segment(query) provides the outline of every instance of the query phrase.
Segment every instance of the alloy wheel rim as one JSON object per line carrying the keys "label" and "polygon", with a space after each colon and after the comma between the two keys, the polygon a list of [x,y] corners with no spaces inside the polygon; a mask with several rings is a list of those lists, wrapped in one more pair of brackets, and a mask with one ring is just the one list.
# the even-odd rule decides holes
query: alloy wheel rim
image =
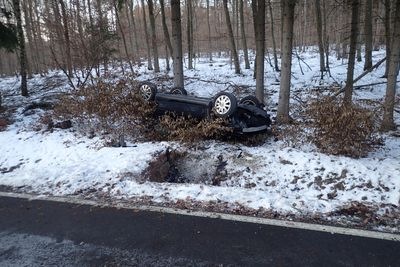
{"label": "alloy wheel rim", "polygon": [[149,101],[151,97],[152,93],[152,91],[149,85],[145,84],[140,87],[140,93],[143,99],[147,101]]}
{"label": "alloy wheel rim", "polygon": [[217,112],[217,113],[222,115],[227,114],[231,107],[231,101],[229,97],[225,95],[218,96],[215,102],[215,108]]}

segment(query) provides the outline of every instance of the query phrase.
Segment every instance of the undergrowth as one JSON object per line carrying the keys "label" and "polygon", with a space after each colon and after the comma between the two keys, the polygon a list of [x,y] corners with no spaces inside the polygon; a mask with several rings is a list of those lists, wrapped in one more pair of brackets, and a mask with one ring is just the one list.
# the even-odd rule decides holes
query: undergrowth
{"label": "undergrowth", "polygon": [[[101,80],[95,85],[85,86],[74,91],[70,94],[63,97],[59,103],[55,108],[55,115],[60,118],[74,120],[82,131],[97,134],[106,134],[111,135],[113,139],[117,139],[122,136],[137,140],[178,141],[190,143],[196,141],[210,139],[239,141],[244,140],[235,135],[227,119],[217,118],[213,117],[202,119],[183,116],[178,116],[173,113],[168,113],[161,116],[155,116],[155,104],[143,101],[136,89],[139,86],[137,81],[126,79],[121,79],[116,82]],[[249,144],[259,143],[266,139],[264,135],[259,135],[246,138],[245,142]]]}
{"label": "undergrowth", "polygon": [[337,155],[344,155],[352,157],[359,157],[366,156],[368,152],[372,150],[380,141],[377,137],[377,132],[376,119],[373,111],[354,103],[350,105],[342,105],[341,100],[328,97],[324,97],[316,101],[312,102],[308,108],[307,113],[312,120],[312,125],[313,131],[311,135],[311,139],[320,150],[325,153]]}

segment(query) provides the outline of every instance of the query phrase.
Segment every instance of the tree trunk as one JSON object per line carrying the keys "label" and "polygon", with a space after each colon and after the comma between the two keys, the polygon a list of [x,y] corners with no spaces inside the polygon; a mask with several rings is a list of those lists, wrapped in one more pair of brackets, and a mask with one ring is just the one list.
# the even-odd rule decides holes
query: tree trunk
{"label": "tree trunk", "polygon": [[89,59],[86,45],[83,31],[81,15],[80,12],[81,12],[80,7],[80,1],[76,1],[76,8],[77,12],[76,16],[77,18],[77,23],[79,39],[82,47],[86,63],[88,63]]}
{"label": "tree trunk", "polygon": [[160,72],[159,62],[158,55],[157,40],[156,36],[155,21],[154,13],[153,0],[148,0],[149,15],[151,30],[152,39],[151,37],[152,45],[152,47],[154,59],[154,68],[155,72]]}
{"label": "tree trunk", "polygon": [[[132,21],[132,23],[133,29],[132,27],[134,41],[135,43],[135,48],[136,54],[139,54],[139,50],[138,37],[136,25],[135,19],[133,11],[134,11],[133,1],[129,1],[130,16]],[[139,55],[138,56],[139,58]]]}
{"label": "tree trunk", "polygon": [[144,28],[146,44],[147,52],[148,70],[153,70],[151,58],[150,45],[149,40],[149,36],[147,26],[146,12],[145,9],[144,0],[141,0],[143,15],[143,28]]}
{"label": "tree trunk", "polygon": [[174,69],[173,67],[174,77],[174,86],[182,88],[184,87],[183,69],[182,54],[182,40],[181,21],[181,17],[180,0],[171,0],[171,18],[172,34],[173,56],[173,63]]}
{"label": "tree trunk", "polygon": [[[381,126],[381,131],[387,131],[396,129],[396,126],[394,122],[394,111],[396,88],[396,82],[399,70],[400,48],[400,30],[394,30],[392,37],[390,61],[388,73],[386,93],[384,105],[384,111],[383,120]],[[396,0],[395,5],[394,25],[393,26],[394,29],[400,29],[400,0]]]}
{"label": "tree trunk", "polygon": [[351,26],[350,45],[349,58],[348,60],[347,75],[344,98],[344,105],[351,105],[352,101],[353,84],[354,72],[356,49],[358,34],[358,24],[359,18],[358,20],[359,12],[359,0],[351,0]]}
{"label": "tree trunk", "polygon": [[320,65],[320,69],[321,79],[325,78],[324,77],[325,67],[325,58],[323,41],[322,30],[322,20],[321,11],[320,0],[315,0],[316,21],[317,25],[318,45],[319,51]]}
{"label": "tree trunk", "polygon": [[19,46],[20,58],[20,64],[21,86],[21,95],[24,96],[28,96],[27,83],[27,62],[25,46],[25,42],[23,30],[22,25],[21,15],[20,2],[19,0],[13,0],[13,8],[17,23],[17,33]]}
{"label": "tree trunk", "polygon": [[67,71],[69,78],[72,78],[72,65],[71,48],[71,44],[69,35],[68,18],[65,5],[64,0],[59,0],[61,8],[62,17],[64,36],[65,41],[66,55]]}
{"label": "tree trunk", "polygon": [[[172,56],[173,53],[173,50],[171,42],[169,33],[168,28],[166,23],[165,10],[164,0],[160,0],[160,6],[162,18],[162,23],[164,34],[165,42],[169,50],[169,52]],[[168,62],[168,57],[167,60]]]}
{"label": "tree trunk", "polygon": [[169,72],[170,70],[169,54],[168,48],[166,44],[165,47],[165,53],[166,67],[166,71]]}
{"label": "tree trunk", "polygon": [[390,20],[391,14],[391,7],[390,9],[391,1],[389,0],[385,0],[384,4],[385,8],[385,16],[384,21],[385,29],[385,33],[386,53],[386,64],[384,77],[388,77],[389,68],[391,55],[391,24]]}
{"label": "tree trunk", "polygon": [[269,13],[271,21],[270,26],[271,24],[271,37],[272,41],[273,49],[274,65],[275,71],[279,72],[280,71],[279,69],[277,53],[276,48],[276,43],[274,27],[274,21],[272,9],[272,5],[270,0],[268,2],[269,9]]}
{"label": "tree trunk", "polygon": [[130,66],[131,73],[135,73],[134,72],[131,60],[129,54],[127,46],[125,34],[123,30],[122,25],[120,20],[119,11],[118,9],[116,0],[114,0],[113,5],[114,5],[115,15],[116,20],[119,30],[120,31],[126,57],[126,59],[128,62],[129,68]]}
{"label": "tree trunk", "polygon": [[[21,3],[24,15],[25,24],[26,36],[28,41],[27,58],[27,63],[28,61],[27,68],[27,72],[28,78],[32,78],[32,72],[37,73],[37,61],[35,56],[37,55],[37,50],[36,52],[34,51],[33,42],[33,36],[31,22],[28,10],[27,3],[29,1],[25,1]],[[33,70],[34,66],[36,68]]]}
{"label": "tree trunk", "polygon": [[235,72],[236,74],[240,74],[240,68],[238,54],[236,48],[234,37],[233,33],[232,26],[229,13],[227,0],[223,0],[223,4],[225,16],[228,32],[228,36],[232,54],[235,68]]}
{"label": "tree trunk", "polygon": [[366,70],[372,67],[372,52],[373,40],[372,31],[373,33],[372,26],[372,0],[366,0],[365,13],[364,29],[365,41],[365,57],[364,70]]}
{"label": "tree trunk", "polygon": [[252,0],[253,21],[254,27],[255,36],[256,44],[256,61],[255,65],[256,91],[256,96],[258,100],[262,103],[264,103],[264,66],[265,44],[265,0]]}
{"label": "tree trunk", "polygon": [[290,122],[289,111],[290,85],[291,79],[292,51],[294,18],[295,2],[290,0],[282,0],[282,4],[283,22],[283,31],[284,35],[283,40],[281,72],[281,76],[279,97],[277,114],[277,118],[279,123],[286,123]]}
{"label": "tree trunk", "polygon": [[187,37],[188,57],[188,69],[193,69],[193,23],[192,19],[193,19],[192,9],[192,5],[191,0],[186,0],[187,13],[187,29],[186,27],[187,33]]}
{"label": "tree trunk", "polygon": [[329,38],[327,32],[327,25],[328,21],[327,18],[326,1],[323,1],[323,32],[324,42],[325,60],[325,70],[328,71],[329,75],[332,75],[330,74],[329,57]]}
{"label": "tree trunk", "polygon": [[210,17],[210,6],[209,1],[211,0],[206,0],[207,10],[207,19],[208,37],[208,41],[209,59],[211,63],[212,61],[212,47],[211,34]]}
{"label": "tree trunk", "polygon": [[245,31],[244,15],[243,0],[239,0],[239,6],[240,20],[240,24],[242,43],[244,55],[245,65],[245,69],[250,69],[250,65],[248,53],[246,36]]}

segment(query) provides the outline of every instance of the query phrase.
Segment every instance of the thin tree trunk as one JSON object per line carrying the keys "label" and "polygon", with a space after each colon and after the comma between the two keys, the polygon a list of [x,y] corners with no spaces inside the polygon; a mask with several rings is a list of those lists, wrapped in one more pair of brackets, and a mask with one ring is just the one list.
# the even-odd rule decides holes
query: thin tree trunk
{"label": "thin tree trunk", "polygon": [[[126,22],[127,20],[128,24],[127,34],[129,38],[129,46],[128,46],[130,54],[132,59],[134,59],[134,52],[133,47],[134,49],[134,43],[133,38],[134,40],[132,28],[133,30],[133,28],[131,20],[133,17],[134,16],[130,16],[130,7],[129,3],[125,3],[127,4],[123,7],[125,10]],[[131,2],[133,1],[128,1]]]}
{"label": "thin tree trunk", "polygon": [[151,29],[151,35],[152,47],[154,59],[154,71],[156,72],[160,72],[159,62],[158,53],[157,40],[156,35],[155,24],[154,9],[153,4],[153,0],[148,0],[149,16],[150,23]]}
{"label": "thin tree trunk", "polygon": [[166,68],[167,72],[171,71],[170,70],[169,54],[168,50],[168,46],[166,45],[165,45],[165,52]]}
{"label": "thin tree trunk", "polygon": [[149,40],[149,36],[148,32],[146,14],[144,0],[141,0],[143,15],[143,28],[144,28],[146,44],[147,52],[148,70],[153,70],[151,58],[150,45]]}
{"label": "thin tree trunk", "polygon": [[253,20],[255,36],[256,44],[256,60],[255,67],[256,89],[256,96],[258,100],[262,103],[264,103],[264,66],[265,44],[265,0],[252,0],[252,4]]}
{"label": "thin tree trunk", "polygon": [[[32,30],[31,21],[29,17],[28,9],[27,5],[27,1],[21,2],[23,11],[25,23],[26,36],[28,41],[27,60],[28,58],[27,71],[28,79],[33,77],[32,72],[38,73],[37,72],[37,61],[35,56],[37,52],[35,54],[33,43],[33,35]],[[36,68],[33,70],[34,66]]]}
{"label": "thin tree trunk", "polygon": [[21,86],[21,95],[24,96],[28,96],[27,83],[27,61],[25,47],[25,40],[22,25],[20,2],[19,0],[13,0],[13,8],[17,23],[17,33],[19,46],[20,60],[20,64]]}
{"label": "thin tree trunk", "polygon": [[165,41],[171,55],[173,54],[173,50],[172,46],[168,29],[166,22],[165,10],[164,1],[164,0],[160,0],[160,6],[162,18],[162,23],[164,34]]}
{"label": "thin tree trunk", "polygon": [[331,75],[330,71],[329,60],[329,38],[327,32],[327,22],[328,22],[327,18],[326,1],[323,1],[323,34],[324,42],[325,60],[325,68],[328,72],[330,76]]}
{"label": "thin tree trunk", "polygon": [[223,0],[223,4],[226,21],[228,32],[229,40],[232,54],[235,68],[235,72],[236,74],[240,74],[240,68],[238,54],[236,48],[231,22],[228,8],[227,4],[227,0]]}
{"label": "thin tree trunk", "polygon": [[193,25],[192,18],[193,20],[192,11],[192,5],[191,0],[186,0],[186,6],[187,10],[186,15],[187,13],[187,29],[186,27],[187,33],[187,38],[188,56],[188,69],[193,69]]}
{"label": "thin tree trunk", "polygon": [[211,63],[212,61],[212,47],[211,34],[210,17],[210,6],[209,1],[211,0],[206,0],[207,10],[207,19],[208,37],[208,41],[209,59]]}
{"label": "thin tree trunk", "polygon": [[295,2],[290,0],[282,0],[283,26],[283,33],[284,33],[282,54],[281,75],[280,88],[278,106],[277,114],[277,118],[279,123],[287,123],[290,121],[289,112],[290,85],[291,79],[292,52],[293,38],[294,13],[295,7]]}
{"label": "thin tree trunk", "polygon": [[59,0],[61,8],[62,18],[63,23],[63,27],[65,42],[66,54],[67,70],[69,78],[72,78],[72,66],[71,47],[70,39],[69,35],[68,18],[65,5],[64,0]]}
{"label": "thin tree trunk", "polygon": [[[400,30],[394,30],[393,33],[391,46],[392,48],[387,81],[386,96],[385,96],[383,120],[381,126],[381,131],[387,131],[397,129],[394,121],[394,110],[396,90],[396,81],[398,74],[399,70],[400,58]],[[394,25],[393,26],[394,29],[400,29],[400,0],[396,0],[395,5]]]}
{"label": "thin tree trunk", "polygon": [[118,9],[116,0],[114,0],[113,4],[114,6],[116,22],[117,22],[119,30],[121,34],[122,39],[125,53],[126,57],[126,59],[128,62],[129,68],[130,66],[131,73],[135,73],[134,72],[131,60],[129,54],[127,46],[126,39],[124,32],[122,28],[122,25],[120,20],[119,11]]}
{"label": "thin tree trunk", "polygon": [[182,52],[182,40],[181,21],[181,17],[180,0],[171,0],[171,16],[172,34],[173,56],[173,61],[174,69],[173,67],[174,77],[174,86],[182,88],[184,87],[183,71]]}
{"label": "thin tree trunk", "polygon": [[358,35],[359,7],[359,0],[351,0],[351,26],[350,45],[349,58],[348,60],[347,75],[344,98],[343,101],[344,105],[351,105],[352,101],[353,84],[354,72],[355,61],[356,51],[356,47]]}
{"label": "thin tree trunk", "polygon": [[321,11],[320,0],[315,0],[315,4],[316,18],[317,27],[318,43],[319,51],[320,65],[320,69],[321,79],[325,78],[324,77],[325,67],[325,58],[323,41],[322,30],[322,20]]}
{"label": "thin tree trunk", "polygon": [[89,20],[90,30],[93,30],[93,20],[91,4],[91,0],[87,0],[87,4],[88,10]]}
{"label": "thin tree trunk", "polygon": [[279,72],[280,71],[279,69],[277,53],[276,48],[276,43],[274,25],[274,21],[272,7],[271,0],[268,0],[269,12],[270,17],[271,21],[270,20],[271,30],[271,36],[273,48],[274,66],[275,71]]}
{"label": "thin tree trunk", "polygon": [[247,43],[245,31],[244,15],[243,0],[239,0],[239,6],[240,22],[241,36],[242,40],[242,44],[244,55],[245,65],[245,69],[250,69],[250,65],[248,53]]}
{"label": "thin tree trunk", "polygon": [[387,61],[386,59],[385,73],[383,77],[388,77],[390,61],[391,57],[391,21],[390,23],[391,17],[391,7],[390,9],[391,1],[389,0],[385,0],[384,4],[385,8],[385,15],[384,19],[385,29],[385,33],[386,51],[386,55]]}
{"label": "thin tree trunk", "polygon": [[373,44],[372,31],[373,33],[372,24],[372,0],[366,0],[365,13],[364,29],[365,41],[365,57],[364,70],[368,69],[372,67],[372,49]]}
{"label": "thin tree trunk", "polygon": [[137,53],[139,58],[139,50],[138,37],[136,25],[134,14],[134,12],[133,1],[129,1],[130,16],[132,21],[132,26],[133,35],[135,46],[136,55]]}
{"label": "thin tree trunk", "polygon": [[80,41],[83,51],[85,58],[86,63],[88,63],[89,57],[88,58],[88,53],[86,45],[84,38],[83,28],[82,25],[82,21],[80,11],[80,1],[76,1],[77,17],[77,24],[79,37]]}

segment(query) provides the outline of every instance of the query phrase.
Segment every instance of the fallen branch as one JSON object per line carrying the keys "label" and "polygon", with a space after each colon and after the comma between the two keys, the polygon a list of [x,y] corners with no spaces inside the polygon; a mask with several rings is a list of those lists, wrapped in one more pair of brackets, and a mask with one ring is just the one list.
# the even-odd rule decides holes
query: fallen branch
{"label": "fallen branch", "polygon": [[353,84],[354,84],[362,78],[367,74],[373,70],[377,68],[384,62],[385,62],[386,58],[385,56],[384,58],[379,61],[374,65],[370,68],[366,70],[360,75],[355,79],[353,80]]}
{"label": "fallen branch", "polygon": [[[366,70],[360,75],[357,78],[353,79],[352,84],[354,84],[361,79],[367,74],[371,72],[373,70],[380,66],[386,59],[386,57],[385,57],[379,61],[374,65],[370,68]],[[332,96],[333,98],[336,97],[340,94],[344,92],[345,92],[346,84],[344,87],[337,92]]]}
{"label": "fallen branch", "polygon": [[[371,83],[370,84],[358,85],[353,88],[355,89],[359,89],[363,87],[378,85],[382,84],[386,84],[388,82],[386,81],[383,82]],[[395,81],[397,82],[395,83],[400,82],[400,80],[399,81]]]}

